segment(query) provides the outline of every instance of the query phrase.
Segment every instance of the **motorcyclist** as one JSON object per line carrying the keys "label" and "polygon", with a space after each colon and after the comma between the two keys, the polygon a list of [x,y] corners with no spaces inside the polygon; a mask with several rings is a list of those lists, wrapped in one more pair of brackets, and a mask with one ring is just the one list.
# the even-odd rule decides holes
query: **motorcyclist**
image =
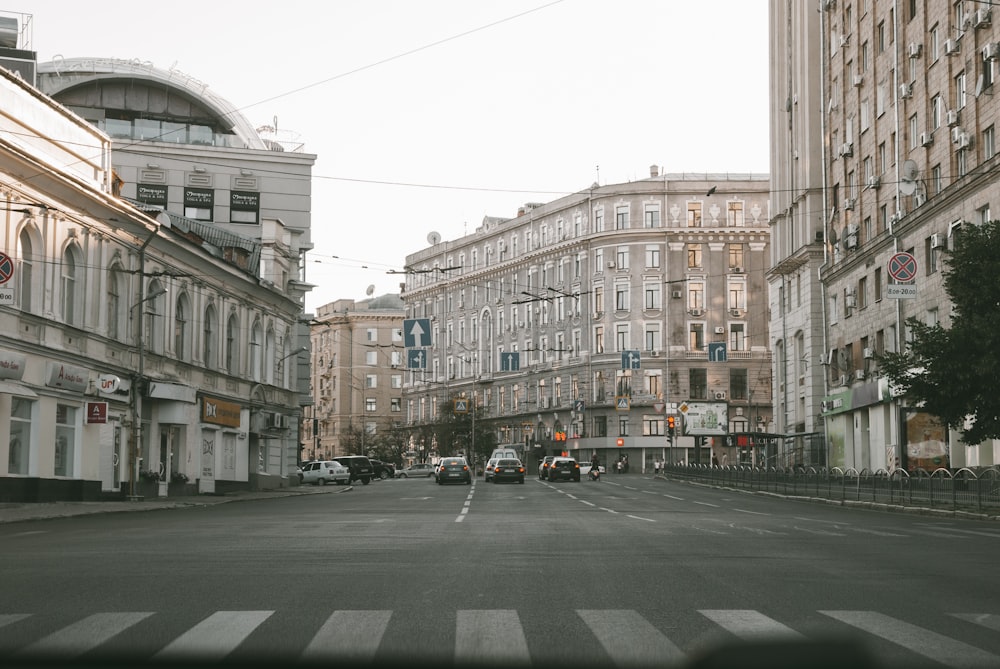
{"label": "motorcyclist", "polygon": [[598,457],[596,453],[592,456],[591,464],[591,468],[589,474],[590,478],[595,481],[599,480],[600,474],[600,467]]}

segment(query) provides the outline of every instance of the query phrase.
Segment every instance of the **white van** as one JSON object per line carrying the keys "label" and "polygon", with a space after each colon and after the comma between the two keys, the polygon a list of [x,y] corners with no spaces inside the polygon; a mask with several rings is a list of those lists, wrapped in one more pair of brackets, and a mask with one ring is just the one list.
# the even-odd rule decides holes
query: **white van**
{"label": "white van", "polygon": [[496,448],[491,454],[484,471],[484,478],[486,482],[492,481],[493,471],[497,462],[503,459],[515,459],[520,460],[520,456],[516,450],[511,448]]}

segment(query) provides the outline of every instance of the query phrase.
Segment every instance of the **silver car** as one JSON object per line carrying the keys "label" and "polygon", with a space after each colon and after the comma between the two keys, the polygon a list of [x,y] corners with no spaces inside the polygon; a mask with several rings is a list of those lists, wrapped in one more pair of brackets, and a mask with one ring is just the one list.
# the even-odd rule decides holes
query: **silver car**
{"label": "silver car", "polygon": [[302,477],[302,484],[324,485],[329,482],[344,485],[348,484],[350,480],[350,472],[348,468],[339,462],[333,461],[317,461],[306,464],[303,468]]}

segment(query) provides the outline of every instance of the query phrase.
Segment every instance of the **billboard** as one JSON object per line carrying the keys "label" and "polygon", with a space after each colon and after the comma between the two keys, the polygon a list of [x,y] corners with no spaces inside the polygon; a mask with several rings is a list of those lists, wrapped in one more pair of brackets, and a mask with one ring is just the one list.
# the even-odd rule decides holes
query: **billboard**
{"label": "billboard", "polygon": [[684,434],[692,436],[720,436],[728,433],[728,405],[724,402],[698,402],[688,401],[680,409],[684,416]]}

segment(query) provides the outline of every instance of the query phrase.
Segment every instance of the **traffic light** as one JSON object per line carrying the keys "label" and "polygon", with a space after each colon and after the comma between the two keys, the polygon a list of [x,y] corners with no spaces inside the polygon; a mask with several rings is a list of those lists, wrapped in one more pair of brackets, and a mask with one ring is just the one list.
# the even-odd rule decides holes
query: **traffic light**
{"label": "traffic light", "polygon": [[668,436],[675,436],[676,428],[676,420],[675,416],[667,416],[667,420]]}

